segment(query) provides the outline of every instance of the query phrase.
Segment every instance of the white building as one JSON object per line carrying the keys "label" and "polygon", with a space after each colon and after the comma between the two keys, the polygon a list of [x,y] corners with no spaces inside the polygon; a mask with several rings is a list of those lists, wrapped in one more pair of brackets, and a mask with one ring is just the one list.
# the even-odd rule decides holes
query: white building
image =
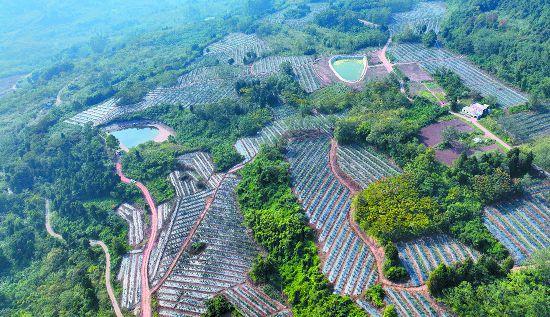
{"label": "white building", "polygon": [[473,118],[479,118],[484,114],[486,109],[488,109],[489,105],[477,103],[474,103],[469,106],[464,107],[461,111],[462,114]]}

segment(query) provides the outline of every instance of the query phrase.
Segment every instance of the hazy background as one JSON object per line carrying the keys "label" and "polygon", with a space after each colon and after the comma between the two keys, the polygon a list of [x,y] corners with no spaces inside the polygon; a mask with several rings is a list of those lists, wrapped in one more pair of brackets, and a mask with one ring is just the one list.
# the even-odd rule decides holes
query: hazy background
{"label": "hazy background", "polygon": [[171,0],[159,0],[155,1],[139,0],[125,1],[107,0],[101,1],[79,0],[58,1],[50,0],[28,0],[16,1],[0,0],[0,77],[31,71],[33,67],[42,65],[61,52],[73,57],[86,54],[86,46],[101,46],[104,39],[112,39],[135,33],[192,23],[213,16],[225,15],[241,1],[233,0],[214,1],[210,0],[183,1]]}

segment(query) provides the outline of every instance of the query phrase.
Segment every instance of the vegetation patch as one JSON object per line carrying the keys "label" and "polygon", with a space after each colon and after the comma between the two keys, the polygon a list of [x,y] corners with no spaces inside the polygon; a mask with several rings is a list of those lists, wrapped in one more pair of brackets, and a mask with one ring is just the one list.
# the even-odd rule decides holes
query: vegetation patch
{"label": "vegetation patch", "polygon": [[[260,264],[258,260],[253,273],[257,281],[266,280],[275,285],[275,289],[281,289],[291,305],[295,316],[324,316],[331,315],[354,316],[365,316],[365,313],[348,298],[333,294],[328,282],[321,272],[321,268],[313,233],[306,223],[306,216],[292,193],[288,165],[284,160],[280,148],[263,148],[258,156],[241,171],[242,179],[237,189],[239,203],[245,218],[245,223],[253,232],[255,238],[261,245],[267,249],[269,260],[273,265]],[[261,274],[268,275],[263,278]]]}

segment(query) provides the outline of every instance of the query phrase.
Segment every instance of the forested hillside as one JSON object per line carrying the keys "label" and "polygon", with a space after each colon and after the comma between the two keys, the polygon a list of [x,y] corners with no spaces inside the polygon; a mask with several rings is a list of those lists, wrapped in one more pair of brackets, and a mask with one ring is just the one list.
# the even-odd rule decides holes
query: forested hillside
{"label": "forested hillside", "polygon": [[550,98],[550,59],[549,55],[550,47],[550,7],[547,0],[524,0],[520,1],[510,0],[449,0],[449,13],[441,32],[445,45],[471,57],[476,63],[501,78],[541,98]]}

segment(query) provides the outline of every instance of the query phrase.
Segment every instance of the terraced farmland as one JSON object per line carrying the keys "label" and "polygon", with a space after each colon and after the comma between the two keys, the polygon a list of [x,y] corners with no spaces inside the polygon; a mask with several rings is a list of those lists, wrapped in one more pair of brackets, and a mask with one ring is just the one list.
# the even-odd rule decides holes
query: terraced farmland
{"label": "terraced farmland", "polygon": [[259,151],[262,145],[274,145],[286,132],[300,130],[318,130],[327,133],[331,131],[333,124],[332,120],[336,117],[332,116],[318,115],[320,116],[312,116],[300,117],[296,116],[275,122],[263,128],[256,136],[252,137],[241,138],[236,142],[235,147],[238,152],[245,157],[245,162],[250,161]]}
{"label": "terraced farmland", "polygon": [[254,52],[258,56],[262,56],[270,50],[266,42],[260,39],[255,34],[231,33],[219,41],[212,44],[206,48],[204,53],[206,56],[211,55],[215,56],[223,62],[227,62],[229,59],[233,59],[235,64],[242,65],[246,52]]}
{"label": "terraced farmland", "polygon": [[187,169],[186,172],[191,178],[197,182],[203,181],[206,185],[213,189],[217,187],[222,178],[222,175],[215,173],[215,168],[211,158],[209,154],[199,151],[197,152],[188,153],[183,155],[178,158],[178,162]]}
{"label": "terraced farmland", "polygon": [[127,221],[129,226],[128,235],[128,241],[129,245],[134,246],[139,244],[143,240],[144,236],[144,210],[135,207],[128,204],[122,204],[117,210],[117,214]]}
{"label": "terraced farmland", "polygon": [[286,307],[275,301],[263,292],[247,282],[225,290],[222,293],[236,308],[246,316],[260,317],[261,316],[291,316],[290,312]]}
{"label": "terraced farmland", "polygon": [[437,311],[429,301],[426,294],[419,292],[411,292],[404,290],[400,290],[388,287],[384,289],[386,292],[385,303],[394,305],[399,316],[415,317],[418,316],[431,316],[438,317],[447,316],[445,313]]}
{"label": "terraced farmland", "polygon": [[191,241],[205,243],[205,249],[197,255],[184,252],[171,273],[158,291],[159,307],[160,316],[197,316],[205,312],[205,302],[219,292],[245,282],[246,277],[252,261],[258,251],[254,241],[247,235],[242,223],[243,219],[237,208],[234,191],[238,181],[233,177],[227,177],[222,182],[208,213],[197,229]]}
{"label": "terraced farmland", "polygon": [[66,122],[72,124],[83,125],[88,123],[92,123],[94,125],[99,125],[107,122],[123,114],[124,113],[124,109],[116,105],[116,101],[114,99],[110,99],[96,106],[94,106],[84,111],[79,113],[71,118],[66,120]]}
{"label": "terraced farmland", "polygon": [[451,70],[457,74],[468,88],[479,93],[485,97],[492,96],[496,97],[498,102],[505,107],[521,104],[528,101],[526,95],[507,86],[492,76],[482,71],[477,67],[462,57],[442,49],[426,48],[420,44],[400,44],[390,47],[389,52],[396,58],[397,62],[409,63],[413,62],[417,62],[429,72],[433,74],[439,69],[443,68]]}
{"label": "terraced farmland", "polygon": [[485,216],[484,223],[489,230],[500,242],[504,244],[511,253],[515,261],[520,263],[535,251],[550,247],[550,210],[548,201],[544,197],[544,193],[550,192],[550,182],[547,181],[535,187],[532,187],[524,197],[508,202],[485,208],[484,212]]}
{"label": "terraced farmland", "polygon": [[381,155],[377,153],[372,149],[358,146],[339,146],[337,154],[338,163],[342,170],[356,181],[362,188],[366,188],[371,183],[379,179],[395,175],[399,173],[399,168],[394,165]]}
{"label": "terraced farmland", "polygon": [[268,21],[275,24],[282,24],[288,26],[292,28],[297,28],[304,27],[307,23],[312,22],[315,17],[320,13],[327,9],[329,5],[327,2],[322,2],[320,3],[312,3],[306,4],[310,7],[310,12],[302,18],[293,19],[289,19],[285,18],[284,14],[286,10],[279,11],[267,17]]}
{"label": "terraced farmland", "polygon": [[513,136],[514,140],[518,143],[522,143],[527,142],[539,136],[550,135],[550,112],[539,113],[531,112],[521,112],[513,115],[506,115],[500,118],[499,122],[506,131]]}
{"label": "terraced farmland", "polygon": [[184,86],[178,86],[166,88],[161,87],[157,88],[150,92],[138,103],[134,105],[124,106],[118,106],[115,100],[111,99],[97,106],[92,107],[66,120],[67,123],[83,125],[89,123],[95,126],[104,124],[122,115],[140,111],[153,107],[165,104],[179,104],[186,108],[195,105],[217,102],[223,99],[237,99],[237,95],[231,82],[213,81],[196,83]]}
{"label": "terraced farmland", "polygon": [[443,263],[447,265],[465,260],[467,258],[477,259],[480,254],[452,238],[446,235],[437,235],[429,237],[424,237],[405,242],[401,242],[397,244],[400,258],[411,278],[412,285],[418,286],[424,284],[428,280],[429,275],[438,265]]}
{"label": "terraced farmland", "polygon": [[208,82],[230,81],[234,81],[240,78],[243,78],[248,75],[248,68],[243,66],[233,65],[220,65],[216,66],[204,67],[199,67],[194,69],[178,78],[178,85],[182,87]]}
{"label": "terraced farmland", "polygon": [[161,278],[177,255],[183,242],[187,237],[191,229],[196,222],[206,206],[206,199],[212,195],[212,190],[204,190],[190,195],[184,196],[176,200],[176,204],[172,213],[172,217],[165,230],[161,231],[158,242],[152,253],[149,265],[150,278],[155,281]]}
{"label": "terraced farmland", "polygon": [[415,30],[419,30],[425,27],[427,32],[428,31],[432,30],[438,33],[440,29],[440,23],[444,16],[446,11],[446,6],[444,2],[440,1],[432,1],[428,2],[421,2],[417,4],[413,10],[405,12],[394,14],[392,18],[392,22],[389,27],[390,32],[393,34],[400,32],[407,28]]}
{"label": "terraced farmland", "polygon": [[323,260],[322,271],[333,285],[336,293],[356,296],[375,283],[378,277],[374,256],[368,247],[354,231],[350,225],[348,219],[350,208],[350,191],[340,183],[330,170],[328,162],[329,144],[327,137],[319,137],[314,139],[291,141],[288,146],[287,158],[290,163],[293,188],[308,217],[310,225],[316,229],[319,249]]}
{"label": "terraced farmland", "polygon": [[294,73],[297,77],[298,82],[305,91],[310,93],[320,88],[321,84],[313,68],[314,60],[311,56],[270,56],[259,60],[254,63],[252,69],[253,75],[260,76],[268,76],[279,72],[281,63],[285,62],[289,62],[291,65]]}
{"label": "terraced farmland", "polygon": [[136,304],[140,302],[141,298],[141,278],[140,271],[142,260],[142,250],[133,250],[123,257],[120,269],[116,279],[122,284],[122,294],[120,302],[121,306],[122,307],[130,310],[134,308]]}

